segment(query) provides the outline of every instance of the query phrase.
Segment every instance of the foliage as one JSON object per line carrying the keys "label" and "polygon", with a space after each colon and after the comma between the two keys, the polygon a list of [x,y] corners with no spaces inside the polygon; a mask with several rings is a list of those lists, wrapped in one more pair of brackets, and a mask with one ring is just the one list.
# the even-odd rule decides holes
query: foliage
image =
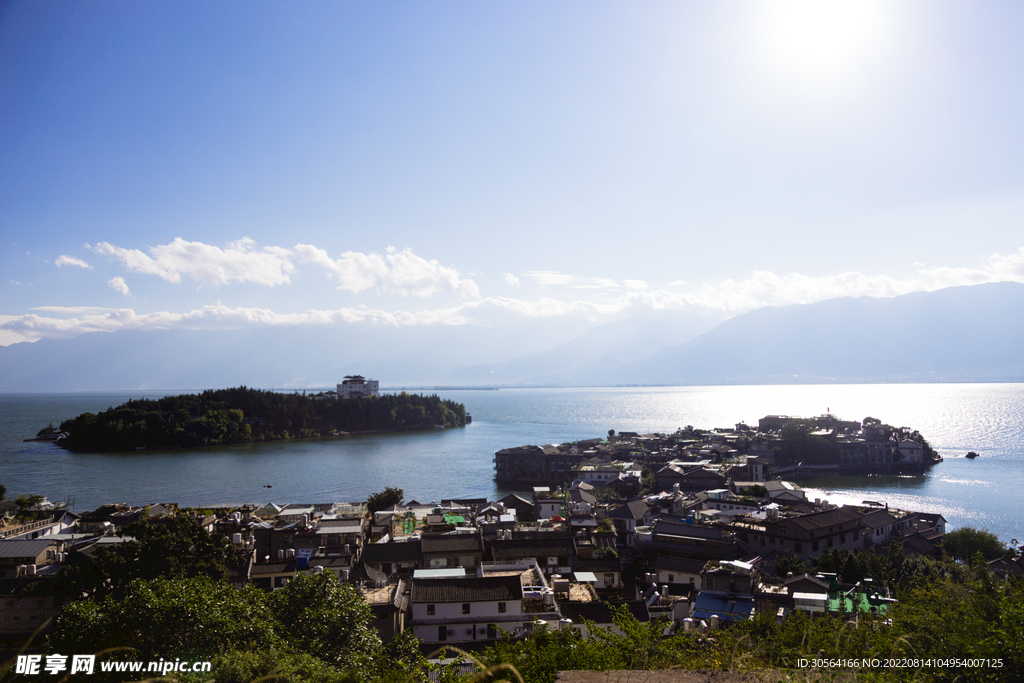
{"label": "foliage", "polygon": [[30,495],[21,495],[16,498],[15,501],[19,508],[26,510],[36,509],[45,499],[45,496],[38,494],[32,494]]}
{"label": "foliage", "polygon": [[1002,543],[996,535],[986,530],[979,530],[969,527],[964,527],[948,533],[943,536],[940,542],[941,548],[953,558],[962,562],[969,562],[976,553],[981,553],[985,560],[993,560],[1003,556],[1008,552],[1007,546]]}
{"label": "foliage", "polygon": [[395,505],[401,505],[404,500],[404,490],[400,488],[386,487],[384,490],[370,495],[367,499],[366,506],[368,511],[371,515],[379,511]]}
{"label": "foliage", "polygon": [[[282,589],[269,594],[251,587],[238,591],[227,583],[206,577],[135,580],[126,589],[123,596],[102,601],[82,600],[66,604],[47,645],[50,652],[108,653],[104,657],[127,660],[154,660],[162,657],[212,661],[213,680],[224,683],[246,683],[271,674],[274,680],[328,683],[354,683],[361,680],[404,682],[424,661],[410,632],[400,636],[385,647],[373,626],[370,608],[351,586],[341,584],[332,572],[311,576],[299,576]],[[104,680],[100,675],[89,680]]]}
{"label": "foliage", "polygon": [[76,598],[82,596],[102,598],[111,593],[122,594],[129,584],[138,579],[206,577],[217,580],[225,579],[233,568],[242,561],[228,540],[220,535],[211,535],[195,522],[186,518],[166,518],[157,523],[141,520],[125,526],[120,534],[133,540],[109,546],[95,554],[93,561],[73,556],[68,568],[60,577],[57,593],[62,596]]}
{"label": "foliage", "polygon": [[150,581],[136,580],[128,586],[123,599],[107,599],[101,603],[86,600],[66,604],[48,642],[51,651],[88,653],[129,646],[135,659],[156,659],[164,655],[206,659],[232,649],[267,650],[279,643],[274,617],[265,594],[253,587],[239,592],[228,584],[203,577],[185,579],[160,578]]}
{"label": "foliage", "polygon": [[282,589],[270,594],[268,601],[279,623],[279,633],[298,650],[335,665],[343,664],[352,668],[364,668],[370,665],[374,656],[382,647],[380,637],[371,624],[372,614],[368,605],[355,591],[352,586],[341,584],[331,571],[311,576],[299,575]]}
{"label": "foliage", "polygon": [[0,501],[5,500],[6,498],[6,493],[7,489],[4,485],[0,484]]}
{"label": "foliage", "polygon": [[763,499],[768,497],[768,493],[767,489],[763,486],[758,484],[759,485],[755,485],[747,487],[744,492],[745,494],[759,499]]}
{"label": "foliage", "polygon": [[783,429],[781,435],[785,445],[782,460],[787,463],[805,462],[816,463],[828,463],[834,460],[830,443],[826,438],[813,434],[815,427],[811,420],[795,419],[788,422]]}
{"label": "foliage", "polygon": [[182,395],[153,400],[132,400],[98,414],[86,413],[62,423],[60,429],[70,434],[59,442],[68,449],[79,451],[129,451],[141,448],[170,448],[203,446],[254,441],[326,436],[338,431],[391,431],[433,428],[438,425],[462,427],[465,423],[465,406],[438,397],[406,394],[333,400],[242,388],[209,390],[197,395]]}

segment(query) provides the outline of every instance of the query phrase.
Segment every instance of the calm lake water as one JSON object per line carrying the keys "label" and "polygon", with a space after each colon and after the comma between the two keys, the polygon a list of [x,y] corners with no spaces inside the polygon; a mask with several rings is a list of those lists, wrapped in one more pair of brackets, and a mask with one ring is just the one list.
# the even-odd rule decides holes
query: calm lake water
{"label": "calm lake water", "polygon": [[[968,525],[992,531],[1006,541],[1024,538],[1019,492],[1024,491],[1024,385],[1017,384],[882,385],[539,389],[441,391],[442,397],[463,402],[474,421],[463,429],[270,443],[198,449],[128,453],[75,454],[45,443],[23,443],[41,428],[87,411],[97,412],[131,398],[160,397],[166,393],[0,395],[0,480],[11,497],[23,493],[42,493],[52,500],[70,499],[74,510],[87,510],[105,502],[175,502],[185,505],[255,502],[319,502],[359,500],[389,485],[403,488],[408,499],[426,502],[452,497],[500,497],[506,493],[493,483],[493,452],[507,446],[554,443],[605,435],[609,429],[643,432],[670,431],[685,424],[705,428],[731,426],[741,421],[753,424],[765,414],[815,415],[829,411],[847,420],[874,416],[890,424],[917,428],[946,460],[919,476],[843,477],[799,481],[811,495],[846,504],[879,499],[893,507],[941,513],[954,527]],[[982,456],[973,461],[962,457],[971,449]]]}

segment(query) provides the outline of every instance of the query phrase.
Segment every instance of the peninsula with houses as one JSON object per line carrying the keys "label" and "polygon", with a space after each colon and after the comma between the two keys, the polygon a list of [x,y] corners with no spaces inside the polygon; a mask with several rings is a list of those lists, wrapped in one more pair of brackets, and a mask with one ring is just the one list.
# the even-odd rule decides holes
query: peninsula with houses
{"label": "peninsula with houses", "polygon": [[701,429],[688,426],[670,434],[609,431],[608,438],[596,438],[560,444],[519,446],[499,450],[494,457],[495,481],[504,486],[558,485],[572,481],[579,474],[587,483],[637,480],[644,469],[653,469],[659,486],[678,484],[685,490],[698,490],[725,485],[726,481],[755,482],[770,478],[770,473],[787,476],[903,472],[918,472],[942,460],[919,432],[905,427],[895,428],[869,416],[861,422],[841,420],[830,413],[809,419],[778,415],[764,416],[755,428],[742,422],[731,428]]}

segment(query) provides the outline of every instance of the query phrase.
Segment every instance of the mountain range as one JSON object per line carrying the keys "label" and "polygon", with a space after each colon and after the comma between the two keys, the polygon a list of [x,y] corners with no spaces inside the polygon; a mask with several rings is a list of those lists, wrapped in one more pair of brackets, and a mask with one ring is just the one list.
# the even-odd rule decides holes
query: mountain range
{"label": "mountain range", "polygon": [[410,329],[383,326],[305,327],[222,330],[127,330],[0,347],[0,392],[198,389],[245,385],[264,388],[330,388],[346,374],[360,374],[380,380],[382,388],[406,386],[570,386],[934,382],[983,382],[1024,381],[1024,283],[1003,282],[943,289],[888,298],[840,298],[810,304],[760,308],[721,322],[710,316],[674,314],[628,318],[600,324],[545,320],[507,327],[443,326]]}

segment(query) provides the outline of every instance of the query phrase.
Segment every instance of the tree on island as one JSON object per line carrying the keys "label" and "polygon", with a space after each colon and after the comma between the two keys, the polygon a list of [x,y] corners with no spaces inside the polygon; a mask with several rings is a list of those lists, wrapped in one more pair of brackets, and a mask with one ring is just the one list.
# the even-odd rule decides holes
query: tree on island
{"label": "tree on island", "polygon": [[0,501],[5,500],[6,492],[7,488],[3,485],[0,485]]}
{"label": "tree on island", "polygon": [[400,488],[386,487],[383,491],[372,494],[367,498],[366,506],[369,513],[372,515],[381,510],[396,505],[401,505],[404,500],[404,490]]}

